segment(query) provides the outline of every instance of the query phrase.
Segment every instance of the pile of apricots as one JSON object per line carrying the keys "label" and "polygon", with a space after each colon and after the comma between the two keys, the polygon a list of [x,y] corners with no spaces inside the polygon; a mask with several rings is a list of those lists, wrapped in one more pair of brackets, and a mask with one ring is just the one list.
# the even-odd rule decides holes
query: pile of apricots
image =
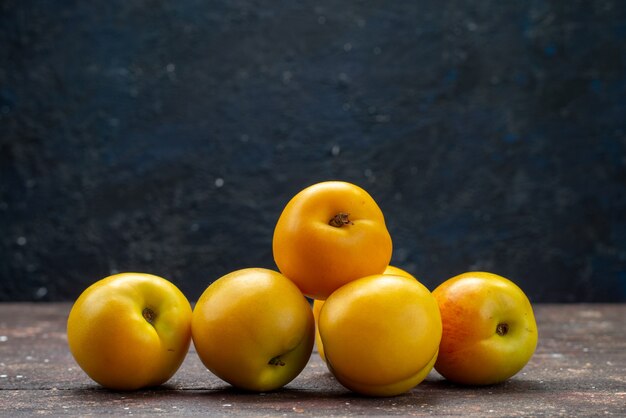
{"label": "pile of apricots", "polygon": [[192,340],[200,360],[212,374],[238,388],[258,392],[277,390],[296,378],[307,365],[315,345],[332,375],[347,389],[366,396],[394,396],[411,390],[426,378],[433,369],[450,381],[467,385],[487,385],[502,382],[519,372],[531,358],[537,345],[537,327],[530,302],[521,289],[510,280],[489,272],[467,272],[444,281],[432,292],[407,271],[391,265],[393,245],[381,209],[366,191],[351,183],[330,180],[303,189],[288,202],[277,221],[273,237],[273,255],[278,271],[261,268],[243,268],[211,282],[193,307],[176,286],[162,277],[144,273],[120,273],[91,284],[78,298],[69,314],[67,331],[69,348],[77,363],[95,382],[110,389],[131,390],[160,385],[174,375],[184,360]]}

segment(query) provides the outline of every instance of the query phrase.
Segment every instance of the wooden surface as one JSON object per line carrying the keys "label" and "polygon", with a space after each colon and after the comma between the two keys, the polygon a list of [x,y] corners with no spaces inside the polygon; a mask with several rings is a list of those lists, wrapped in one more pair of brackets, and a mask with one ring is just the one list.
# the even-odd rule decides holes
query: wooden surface
{"label": "wooden surface", "polygon": [[67,348],[65,326],[70,304],[0,304],[0,415],[23,416],[46,415],[194,415],[213,416],[239,414],[260,416],[297,415],[396,415],[553,416],[626,415],[626,305],[538,305],[535,309],[540,335],[537,351],[529,364],[516,376],[503,384],[479,388],[464,387],[448,383],[435,372],[411,392],[397,397],[380,399],[357,396],[349,392],[334,380],[315,352],[303,373],[282,390],[270,393],[256,394],[237,391],[208,372],[200,362],[192,347],[182,367],[168,383],[160,388],[133,392],[115,392],[103,389],[91,381],[74,362]]}

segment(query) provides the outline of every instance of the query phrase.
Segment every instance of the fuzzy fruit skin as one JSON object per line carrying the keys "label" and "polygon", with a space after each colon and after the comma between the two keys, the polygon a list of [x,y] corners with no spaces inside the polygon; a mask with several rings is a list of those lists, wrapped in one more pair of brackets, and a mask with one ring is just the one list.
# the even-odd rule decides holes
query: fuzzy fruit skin
{"label": "fuzzy fruit skin", "polygon": [[[121,273],[104,278],[87,288],[75,302],[68,317],[67,334],[70,351],[78,364],[94,381],[107,388],[118,390],[132,390],[160,385],[165,382],[177,371],[187,354],[191,338],[191,306],[186,298],[175,285],[161,277],[142,273]],[[151,324],[144,316],[144,308],[150,308],[154,315]]]}
{"label": "fuzzy fruit skin", "polygon": [[[353,184],[339,181],[327,181],[310,186],[295,195],[288,203],[278,219],[273,236],[273,253],[276,264],[281,272],[295,283],[304,294],[314,299],[324,300],[337,288],[355,279],[383,272],[389,263],[392,252],[392,242],[382,212],[372,197],[363,189]],[[340,214],[346,214],[349,221],[340,227],[329,225],[330,220]]]}
{"label": "fuzzy fruit skin", "polygon": [[319,328],[328,367],[340,383],[352,391],[369,396],[393,396],[406,392],[421,382],[428,374],[436,361],[442,330],[440,316],[436,301],[425,287],[414,279],[400,276],[379,274],[355,280],[336,290],[325,302],[320,312]]}
{"label": "fuzzy fruit skin", "polygon": [[287,278],[275,271],[259,268],[247,268],[230,273],[213,282],[200,297],[193,311],[192,324],[192,337],[198,355],[205,366],[218,377],[236,387],[251,391],[263,392],[277,389],[287,384],[299,374],[308,362],[312,351],[314,339],[314,320],[309,303],[297,287]]}
{"label": "fuzzy fruit skin", "polygon": [[[324,300],[314,300],[312,308],[315,320],[316,328],[316,336],[315,340],[318,352],[318,353],[323,361],[326,361],[324,353],[324,349],[319,332],[319,314],[324,303]],[[407,277],[413,279],[417,281],[415,277],[406,271],[400,268],[389,265],[382,274],[389,275],[397,275]]]}
{"label": "fuzzy fruit skin", "polygon": [[[465,385],[487,385],[502,382],[518,373],[531,358],[537,345],[538,333],[532,307],[526,295],[515,283],[501,276],[486,272],[467,272],[447,280],[434,290],[433,294],[439,304],[443,326],[443,333],[438,360],[435,365],[435,369],[448,380]],[[507,331],[504,336],[497,333],[498,324],[507,324]]]}

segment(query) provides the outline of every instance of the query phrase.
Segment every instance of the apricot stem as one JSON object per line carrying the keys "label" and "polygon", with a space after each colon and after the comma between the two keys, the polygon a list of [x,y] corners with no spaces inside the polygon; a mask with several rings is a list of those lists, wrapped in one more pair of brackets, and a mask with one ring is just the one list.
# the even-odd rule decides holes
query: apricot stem
{"label": "apricot stem", "polygon": [[508,324],[504,323],[501,323],[497,325],[496,329],[496,333],[501,336],[507,335],[509,328]]}
{"label": "apricot stem", "polygon": [[142,314],[144,318],[148,323],[153,324],[156,317],[156,313],[150,308],[146,307],[142,312]]}
{"label": "apricot stem", "polygon": [[329,220],[329,225],[339,228],[345,225],[352,224],[354,223],[349,219],[349,213],[339,212],[339,213]]}
{"label": "apricot stem", "polygon": [[280,358],[280,356],[276,356],[269,361],[268,364],[278,366],[285,366],[285,364]]}

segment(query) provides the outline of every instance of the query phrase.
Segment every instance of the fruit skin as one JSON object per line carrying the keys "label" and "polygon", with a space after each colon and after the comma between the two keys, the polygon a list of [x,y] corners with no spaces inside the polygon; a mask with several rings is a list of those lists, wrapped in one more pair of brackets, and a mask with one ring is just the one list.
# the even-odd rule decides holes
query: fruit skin
{"label": "fruit skin", "polygon": [[379,274],[355,280],[339,288],[325,302],[320,312],[319,328],[328,367],[339,382],[352,391],[369,396],[394,396],[410,390],[426,377],[435,363],[442,331],[440,315],[436,302],[427,288],[415,280],[400,276]]}
{"label": "fruit skin", "polygon": [[320,300],[313,300],[312,311],[314,316],[315,324],[315,343],[319,355],[324,362],[326,361],[323,345],[319,331],[319,317],[321,310],[322,306],[324,305],[324,301]]}
{"label": "fruit skin", "polygon": [[[319,332],[319,313],[325,301],[319,300],[314,300],[312,307],[315,321],[315,325],[316,331],[315,340],[318,352],[322,360],[325,361],[325,358],[323,346]],[[413,275],[402,269],[394,266],[389,265],[382,274],[389,275],[397,275],[407,277],[412,279],[417,280]]]}
{"label": "fruit skin", "polygon": [[118,390],[131,390],[159,385],[165,382],[177,371],[187,354],[191,338],[191,306],[186,298],[175,285],[161,277],[142,273],[120,273],[100,280],[86,289],[75,302],[69,314],[67,325],[67,337],[70,350],[77,363],[94,381],[107,388]]}
{"label": "fruit skin", "polygon": [[293,380],[306,365],[312,352],[314,337],[314,319],[308,302],[298,288],[287,278],[275,271],[259,268],[249,268],[232,272],[213,282],[200,297],[193,311],[192,324],[192,336],[197,353],[206,367],[218,377],[236,387],[247,390],[262,392],[278,389]]}
{"label": "fruit skin", "polygon": [[[392,252],[392,241],[386,226],[382,212],[372,197],[363,189],[353,184],[339,181],[327,181],[310,186],[295,195],[288,203],[278,219],[273,236],[273,253],[276,264],[281,272],[295,283],[304,294],[314,299],[326,299],[335,289],[355,279],[383,272],[389,263]],[[334,223],[341,226],[330,225],[332,218]]]}
{"label": "fruit skin", "polygon": [[[501,276],[486,272],[467,272],[449,279],[436,288],[433,293],[439,305],[443,324],[443,333],[438,360],[435,365],[436,370],[448,380],[458,383],[470,385],[487,385],[502,382],[519,372],[531,358],[537,345],[538,332],[531,304],[525,294],[515,283]],[[506,335],[500,335],[497,330],[499,324],[506,324]],[[505,331],[501,325],[500,332]]]}
{"label": "fruit skin", "polygon": [[397,275],[407,277],[414,280],[419,281],[418,279],[408,272],[400,268],[395,266],[390,265],[388,266],[387,266],[383,273],[383,274],[388,275]]}

